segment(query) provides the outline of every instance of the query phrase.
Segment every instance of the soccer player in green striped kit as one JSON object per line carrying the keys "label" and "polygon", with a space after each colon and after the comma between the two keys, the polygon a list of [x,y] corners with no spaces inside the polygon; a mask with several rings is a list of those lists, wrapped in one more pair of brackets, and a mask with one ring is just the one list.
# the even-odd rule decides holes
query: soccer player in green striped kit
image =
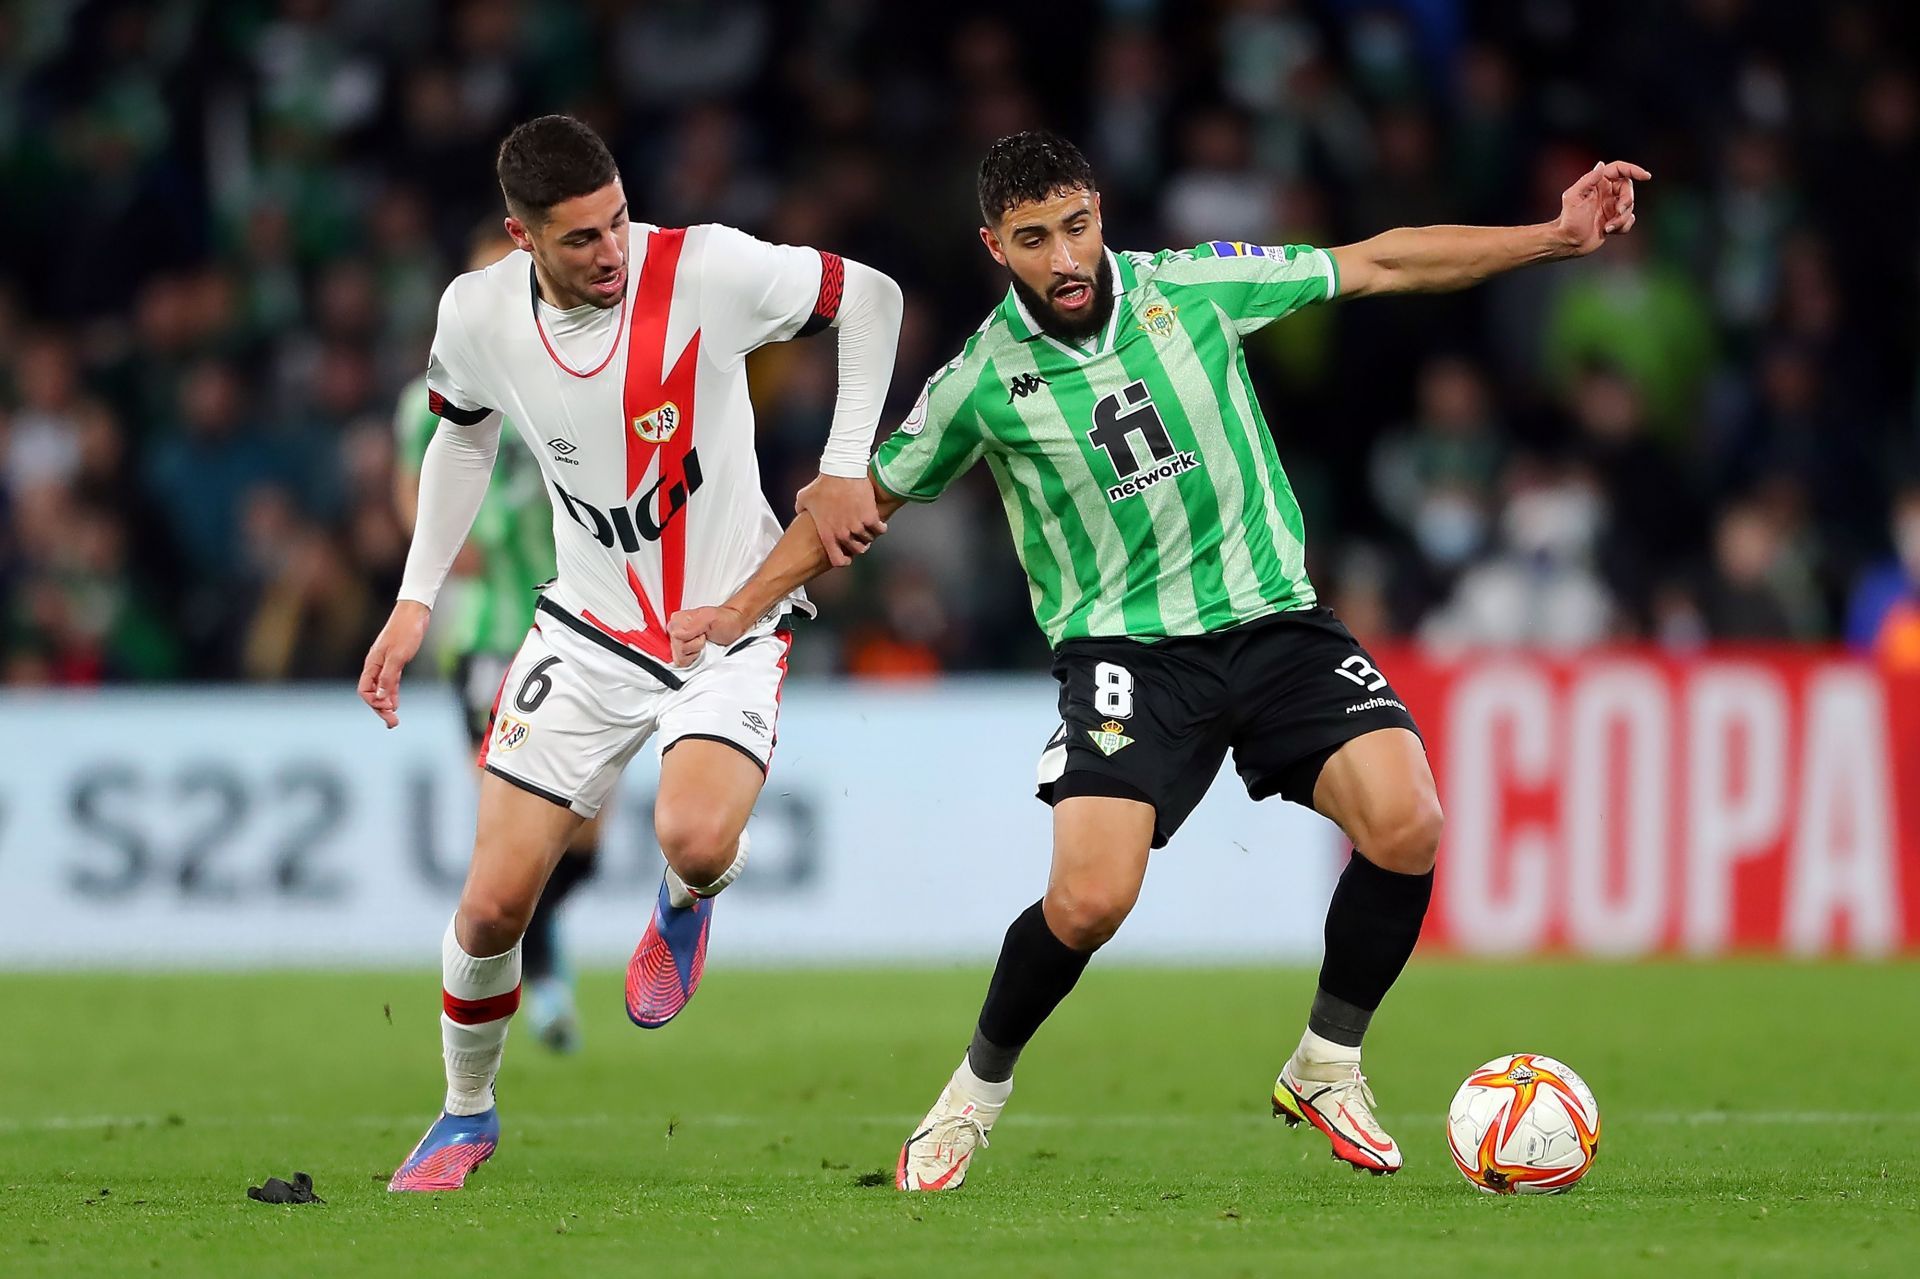
{"label": "soccer player in green striped kit", "polygon": [[[1318,598],[1304,571],[1304,524],[1245,368],[1242,340],[1299,308],[1347,296],[1455,290],[1530,263],[1580,256],[1633,227],[1635,164],[1598,164],[1565,192],[1555,220],[1527,227],[1408,227],[1335,249],[1219,241],[1182,251],[1116,253],[1103,246],[1099,192],[1087,162],[1068,141],[1035,131],[1001,139],[990,148],[978,177],[984,246],[1011,273],[1011,290],[874,457],[870,472],[883,513],[938,497],[963,471],[984,460],[998,484],[1039,622],[1054,647],[1062,723],[1040,758],[1039,795],[1054,807],[1054,852],[1045,896],[1011,924],[966,1056],[900,1152],[896,1183],[904,1190],[956,1189],[1009,1098],[1015,1059],[1137,900],[1151,851],[1167,842],[1207,789],[1229,751],[1251,795],[1306,804],[1336,822],[1355,847],[1328,906],[1323,968],[1301,1042],[1274,1082],[1273,1113],[1320,1130],[1338,1159],[1380,1175],[1398,1170],[1402,1153],[1377,1120],[1359,1059],[1367,1023],[1412,953],[1430,898],[1442,815],[1415,722],[1381,670]],[[777,600],[830,565],[801,493],[802,513],[760,571],[723,604],[675,615],[676,652],[689,660],[707,643],[729,644]]]}

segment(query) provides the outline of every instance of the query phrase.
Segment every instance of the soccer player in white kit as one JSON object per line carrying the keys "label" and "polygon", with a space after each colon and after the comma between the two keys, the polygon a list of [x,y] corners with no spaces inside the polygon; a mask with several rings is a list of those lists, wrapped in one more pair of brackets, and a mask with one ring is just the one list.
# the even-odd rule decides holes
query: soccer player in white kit
{"label": "soccer player in white kit", "polygon": [[629,1017],[646,1028],[664,1025],[687,1003],[701,976],[715,895],[738,877],[748,852],[745,828],[772,754],[790,637],[785,616],[811,608],[798,590],[778,603],[735,643],[676,669],[665,620],[685,605],[727,596],[754,572],[783,531],[761,494],[743,358],[756,347],[838,327],[839,391],[820,476],[803,495],[836,562],[845,562],[883,530],[865,468],[897,347],[902,297],[887,276],[824,251],[768,244],[721,225],[673,229],[628,224],[627,199],[610,153],[587,125],[551,115],[517,127],[502,144],[496,165],[517,253],[456,279],[443,296],[428,369],[430,402],[441,423],[422,463],[416,529],[396,607],[369,653],[358,691],[389,727],[396,726],[401,673],[420,648],[432,604],[487,489],[504,413],[537,457],[553,504],[558,573],[538,599],[535,623],[503,681],[485,746],[475,849],[458,908],[442,942],[445,1109],[388,1184],[391,1190],[456,1190],[498,1144],[493,1086],[521,988],[520,940],[547,878],[578,825],[598,813],[625,765],[646,741],[657,738],[662,764],[654,824],[668,871],[625,982]]}

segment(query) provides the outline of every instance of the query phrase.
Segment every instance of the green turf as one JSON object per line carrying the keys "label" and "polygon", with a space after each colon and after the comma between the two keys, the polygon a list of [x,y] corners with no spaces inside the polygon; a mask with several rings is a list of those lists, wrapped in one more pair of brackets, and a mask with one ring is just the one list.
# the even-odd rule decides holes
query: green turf
{"label": "green turf", "polygon": [[[605,1275],[840,1276],[1482,1274],[1499,1265],[1546,1275],[1920,1274],[1920,968],[1743,963],[1711,966],[1483,965],[1418,963],[1374,1029],[1367,1059],[1384,1116],[1410,1160],[1402,1176],[1380,1181],[1331,1162],[1322,1139],[1267,1118],[1266,1089],[1297,1032],[1309,972],[1094,969],[1029,1054],[1014,1103],[959,1194],[904,1197],[885,1182],[906,1127],[924,1111],[960,1053],[982,983],[981,972],[715,972],[690,1013],[664,1033],[627,1027],[612,974],[586,982],[587,1048],[572,1060],[511,1044],[503,1087],[504,1145],[464,1194],[389,1197],[382,1181],[431,1117],[438,1099],[437,986],[431,975],[0,976],[0,1274],[13,1275]],[[1600,1162],[1585,1184],[1563,1198],[1495,1199],[1471,1191],[1446,1160],[1440,1117],[1455,1085],[1481,1060],[1516,1048],[1559,1055],[1584,1073],[1601,1101],[1605,1127]],[[243,1198],[248,1183],[299,1169],[313,1174],[326,1207],[268,1207]]]}

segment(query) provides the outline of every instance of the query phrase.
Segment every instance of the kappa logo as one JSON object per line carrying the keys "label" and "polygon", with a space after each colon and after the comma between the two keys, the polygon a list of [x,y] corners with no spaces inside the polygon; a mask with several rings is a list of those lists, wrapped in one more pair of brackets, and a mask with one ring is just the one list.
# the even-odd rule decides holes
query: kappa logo
{"label": "kappa logo", "polygon": [[548,447],[554,451],[553,461],[565,464],[579,466],[579,461],[569,455],[577,451],[578,446],[562,438],[557,437],[546,442]]}
{"label": "kappa logo", "polygon": [[676,432],[681,420],[681,411],[675,402],[669,401],[644,414],[632,419],[632,429],[644,441],[655,444],[665,443]]}
{"label": "kappa logo", "polygon": [[770,731],[766,720],[759,713],[752,711],[743,711],[743,719],[747,726],[756,733],[764,737],[769,735]]}
{"label": "kappa logo", "polygon": [[1174,316],[1177,312],[1177,308],[1161,302],[1154,302],[1145,308],[1141,317],[1142,322],[1136,327],[1157,339],[1166,339],[1174,332]]}
{"label": "kappa logo", "polygon": [[1125,734],[1123,725],[1116,721],[1109,719],[1101,724],[1098,729],[1086,730],[1092,743],[1109,758],[1135,741]]}
{"label": "kappa logo", "polygon": [[523,745],[530,733],[530,726],[525,722],[510,716],[499,716],[495,728],[494,749],[504,752],[510,752]]}
{"label": "kappa logo", "polygon": [[1023,398],[1034,393],[1042,386],[1050,385],[1047,379],[1036,373],[1030,372],[1015,377],[1009,381],[1007,403],[1012,403],[1015,398]]}

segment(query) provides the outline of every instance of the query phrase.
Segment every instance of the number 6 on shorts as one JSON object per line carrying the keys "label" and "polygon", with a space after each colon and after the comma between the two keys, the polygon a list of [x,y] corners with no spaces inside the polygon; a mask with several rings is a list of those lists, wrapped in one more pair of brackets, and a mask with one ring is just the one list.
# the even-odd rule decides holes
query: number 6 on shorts
{"label": "number 6 on shorts", "polygon": [[536,664],[529,672],[515,698],[514,706],[524,713],[532,713],[538,709],[552,689],[552,682],[546,673],[552,667],[559,664],[562,659],[557,656],[548,656]]}

